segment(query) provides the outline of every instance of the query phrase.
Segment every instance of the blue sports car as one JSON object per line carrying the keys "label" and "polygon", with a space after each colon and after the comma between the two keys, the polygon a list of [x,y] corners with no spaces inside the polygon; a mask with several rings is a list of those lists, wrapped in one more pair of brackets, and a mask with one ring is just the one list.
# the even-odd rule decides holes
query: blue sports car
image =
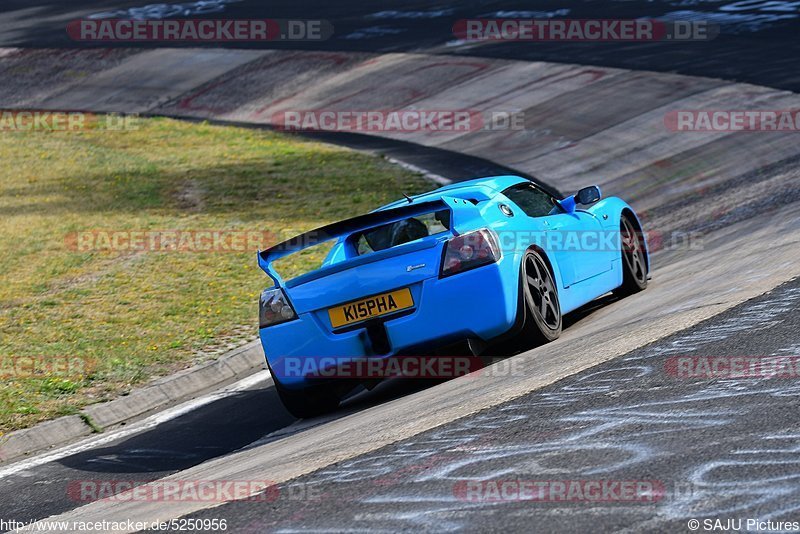
{"label": "blue sports car", "polygon": [[[544,186],[519,176],[496,176],[451,184],[431,192],[397,201],[370,213],[325,226],[258,253],[258,263],[275,283],[260,296],[260,339],[281,400],[293,415],[306,418],[335,409],[346,393],[373,380],[355,372],[346,379],[324,370],[355,362],[384,362],[410,354],[425,354],[460,343],[469,348],[471,356],[478,357],[490,343],[522,334],[536,342],[549,342],[561,335],[563,315],[611,291],[624,296],[647,287],[650,261],[641,224],[630,205],[615,197],[602,199],[598,186],[587,187],[566,198]],[[326,242],[330,248],[321,267],[284,282],[274,264],[286,256]]]}

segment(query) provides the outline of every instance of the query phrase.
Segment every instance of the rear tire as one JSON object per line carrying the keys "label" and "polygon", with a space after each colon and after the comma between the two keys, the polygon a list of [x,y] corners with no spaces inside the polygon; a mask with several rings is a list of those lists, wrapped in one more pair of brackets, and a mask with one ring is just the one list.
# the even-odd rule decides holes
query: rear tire
{"label": "rear tire", "polygon": [[646,259],[644,239],[641,232],[636,230],[637,226],[628,215],[623,214],[621,218],[620,227],[623,280],[622,285],[613,292],[621,298],[644,290],[648,284],[648,267]]}
{"label": "rear tire", "polygon": [[276,380],[273,373],[273,379],[277,393],[282,403],[288,412],[295,417],[302,419],[315,417],[329,413],[334,411],[338,408],[340,400],[336,394],[327,387],[318,385],[295,390],[286,388]]}
{"label": "rear tire", "polygon": [[532,249],[526,252],[522,259],[521,274],[521,289],[526,312],[524,331],[525,337],[539,343],[546,343],[557,339],[562,331],[562,317],[556,283],[549,264],[541,253]]}

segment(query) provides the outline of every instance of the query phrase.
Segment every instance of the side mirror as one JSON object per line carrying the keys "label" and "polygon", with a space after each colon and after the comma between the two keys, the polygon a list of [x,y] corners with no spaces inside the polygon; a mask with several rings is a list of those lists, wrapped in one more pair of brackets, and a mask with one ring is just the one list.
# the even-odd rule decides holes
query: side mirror
{"label": "side mirror", "polygon": [[599,201],[602,197],[600,188],[597,186],[591,186],[580,189],[575,196],[577,201],[579,204],[588,205]]}

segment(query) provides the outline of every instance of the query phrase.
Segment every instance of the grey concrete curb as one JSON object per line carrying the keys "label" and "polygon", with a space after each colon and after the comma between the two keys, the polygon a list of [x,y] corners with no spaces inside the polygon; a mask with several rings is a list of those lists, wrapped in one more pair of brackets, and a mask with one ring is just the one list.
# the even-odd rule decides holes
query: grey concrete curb
{"label": "grey concrete curb", "polygon": [[0,461],[6,462],[26,455],[34,451],[39,451],[89,435],[94,431],[77,415],[72,415],[41,423],[31,428],[13,432],[4,437],[4,441],[0,450]]}
{"label": "grey concrete curb", "polygon": [[33,453],[68,443],[82,437],[109,429],[233,383],[265,368],[263,353],[259,341],[255,340],[231,351],[216,360],[201,364],[157,380],[124,396],[111,401],[88,406],[77,415],[72,415],[41,423],[33,427],[13,432],[4,437],[0,446],[0,462],[5,463]]}

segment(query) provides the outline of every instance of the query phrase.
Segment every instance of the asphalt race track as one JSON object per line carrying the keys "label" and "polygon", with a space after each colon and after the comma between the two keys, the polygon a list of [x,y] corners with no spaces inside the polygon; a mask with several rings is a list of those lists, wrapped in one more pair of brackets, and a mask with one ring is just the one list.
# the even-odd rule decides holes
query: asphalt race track
{"label": "asphalt race track", "polygon": [[[75,454],[6,476],[0,467],[0,474],[4,479],[0,495],[4,512],[20,518],[39,519],[64,512],[86,503],[71,497],[65,490],[65,483],[76,480],[135,481],[143,483],[153,481],[246,447],[264,438],[306,427],[285,411],[267,375],[256,385],[231,394],[197,409],[180,414],[164,422]],[[363,395],[347,402],[339,416],[410,393],[428,385],[388,383],[373,391],[367,398]]]}
{"label": "asphalt race track", "polygon": [[[739,0],[573,1],[550,0],[522,6],[512,1],[421,2],[383,1],[377,4],[356,1],[328,2],[303,2],[244,0],[222,2],[221,11],[189,13],[194,18],[226,18],[323,19],[334,25],[335,34],[331,39],[319,42],[268,43],[262,46],[280,48],[383,52],[419,51],[502,58],[560,62],[670,72],[740,81],[797,91],[800,87],[800,40],[796,38],[800,22],[800,5],[793,1]],[[703,44],[670,42],[614,43],[509,43],[481,45],[457,43],[452,24],[456,19],[481,18],[516,18],[627,19],[664,17],[682,20],[702,19],[720,25],[723,33],[714,40]],[[117,13],[123,17],[129,9],[155,4],[146,0],[118,1],[90,1],[6,0],[0,7],[0,46],[43,47],[73,47],[85,45],[70,40],[64,29],[67,22],[99,13]],[[169,11],[150,10],[151,17],[169,16]],[[193,2],[172,2],[165,5],[188,4]]]}
{"label": "asphalt race track", "polygon": [[[154,57],[118,50],[90,63],[60,51],[84,46],[65,36],[67,21],[104,12],[124,13],[148,2],[7,0],[0,7],[0,46],[43,50],[0,52],[0,107],[31,105],[25,98],[53,107],[130,111],[272,128],[264,99],[282,103],[289,91],[299,110],[345,97],[377,107],[397,95],[371,87],[405,69],[398,108],[423,102],[467,103],[501,94],[509,98],[487,106],[517,103],[537,123],[514,139],[480,132],[453,139],[414,137],[403,139],[334,132],[309,136],[392,157],[453,181],[480,175],[541,169],[549,185],[567,192],[596,172],[604,190],[627,196],[647,213],[647,224],[667,235],[703,235],[699,251],[663,243],[653,254],[653,280],[645,292],[621,300],[609,295],[567,316],[562,338],[542,347],[523,346],[498,355],[497,364],[480,374],[443,382],[388,382],[350,398],[331,416],[298,422],[284,410],[266,371],[221,390],[79,442],[0,466],[0,519],[97,521],[112,520],[226,519],[229,532],[508,531],[690,532],[689,519],[800,521],[800,387],[797,377],[691,378],[674,373],[675,358],[800,356],[800,155],[791,134],[734,134],[713,138],[664,135],[663,111],[686,101],[701,106],[794,107],[800,86],[800,1],[673,0],[590,2],[537,2],[534,9],[507,1],[342,3],[227,1],[213,11],[189,15],[210,18],[317,18],[331,21],[337,33],[325,43],[272,43],[271,48],[338,52],[331,61],[287,52],[231,56],[163,51],[163,58],[201,58],[184,66],[187,80],[124,86],[144,73]],[[474,17],[638,18],[667,16],[704,17],[721,25],[724,34],[709,43],[510,43],[480,44],[457,42],[452,32],[453,20]],[[68,489],[78,480],[153,482],[160,481],[239,480],[275,482],[272,497],[236,502],[89,502]],[[468,497],[465,488],[479,481],[571,481],[644,481],[662,489],[651,502],[570,502]],[[468,74],[453,85],[441,75],[415,76],[430,54],[465,63],[476,55],[493,78],[525,72],[538,82],[509,89]],[[2,62],[27,60],[42,79]],[[305,93],[292,87],[309,72],[318,75]],[[55,64],[86,79],[64,82]],[[170,4],[161,4],[150,15],[169,17]],[[555,77],[552,87],[537,81]]]}
{"label": "asphalt race track", "polygon": [[[458,497],[457,484],[466,480],[551,479],[656,480],[663,484],[666,494],[654,503],[604,503],[589,507],[574,503],[536,503],[536,522],[541,532],[592,528],[604,531],[683,531],[687,518],[713,516],[758,517],[767,520],[792,520],[798,507],[800,420],[796,407],[798,385],[790,378],[709,380],[680,378],[663,372],[670,356],[750,354],[795,355],[798,349],[800,282],[795,281],[695,326],[512,401],[280,485],[281,494],[310,495],[314,498],[225,504],[191,516],[197,518],[226,518],[234,532],[385,530],[526,530],[529,502],[476,502]],[[6,477],[0,493],[4,508],[19,518],[40,519],[85,504],[67,497],[64,487],[71,480],[153,480],[240,448],[293,422],[283,411],[272,388],[245,391],[126,439]],[[344,414],[414,391],[414,387],[386,387],[366,404],[352,403],[344,409]],[[313,432],[314,428],[296,424],[283,432]],[[591,321],[591,310],[584,310],[582,321]]]}
{"label": "asphalt race track", "polygon": [[[670,357],[703,354],[724,356],[735,353],[796,354],[798,347],[796,332],[800,324],[800,283],[793,282],[696,326],[510,402],[280,485],[282,495],[314,495],[311,500],[276,499],[275,503],[235,502],[197,514],[198,518],[228,518],[239,532],[288,531],[328,532],[359,531],[527,531],[531,518],[526,510],[535,505],[536,532],[579,531],[684,532],[688,518],[711,516],[755,517],[776,521],[796,521],[800,488],[797,484],[800,416],[795,402],[800,390],[796,382],[777,379],[711,381],[673,377],[663,372]],[[587,506],[576,503],[470,500],[457,489],[468,480],[542,480],[658,480],[667,492],[656,502],[628,503],[610,502]]]}

